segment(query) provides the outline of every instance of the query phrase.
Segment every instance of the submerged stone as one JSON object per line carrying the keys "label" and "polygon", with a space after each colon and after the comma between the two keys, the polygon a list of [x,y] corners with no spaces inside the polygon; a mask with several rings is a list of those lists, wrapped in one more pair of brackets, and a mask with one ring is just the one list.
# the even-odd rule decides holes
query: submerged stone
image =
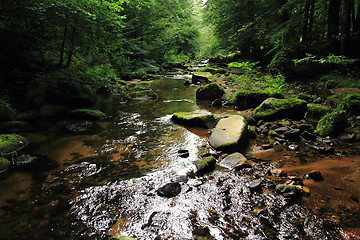
{"label": "submerged stone", "polygon": [[4,134],[0,135],[0,156],[6,156],[12,154],[12,153],[20,150],[26,146],[29,142],[30,141],[26,138],[17,134]]}
{"label": "submerged stone", "polygon": [[186,126],[194,127],[209,128],[213,127],[215,125],[216,121],[215,117],[212,114],[208,113],[204,113],[198,112],[200,113],[192,112],[177,112],[179,113],[174,113],[171,119],[174,123]]}
{"label": "submerged stone", "polygon": [[283,99],[270,98],[261,103],[261,105],[256,108],[253,113],[253,117],[257,120],[262,119],[268,121],[276,120],[285,118],[296,119],[300,119],[304,117],[307,107],[306,101],[295,98]]}
{"label": "submerged stone", "polygon": [[105,115],[102,111],[90,109],[78,109],[70,112],[70,115],[75,118],[91,120],[99,120],[105,118],[106,118],[106,113]]}
{"label": "submerged stone", "polygon": [[225,93],[224,89],[217,83],[209,83],[211,84],[204,85],[200,87],[196,90],[196,98],[202,100],[213,100],[221,98]]}
{"label": "submerged stone", "polygon": [[242,152],[247,147],[249,142],[248,133],[248,129],[247,124],[244,117],[237,115],[232,115],[232,116],[220,120],[213,131],[209,139],[209,144],[214,148],[219,151],[232,152],[238,152],[236,151]]}
{"label": "submerged stone", "polygon": [[180,184],[176,182],[177,183],[169,183],[163,186],[157,190],[157,193],[159,196],[169,198],[177,196],[181,191],[181,186]]}

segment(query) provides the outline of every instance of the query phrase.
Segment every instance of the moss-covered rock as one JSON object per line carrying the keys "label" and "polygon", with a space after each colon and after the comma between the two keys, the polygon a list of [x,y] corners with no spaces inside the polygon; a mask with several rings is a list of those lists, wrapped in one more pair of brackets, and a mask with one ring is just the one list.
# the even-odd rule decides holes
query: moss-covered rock
{"label": "moss-covered rock", "polygon": [[332,112],[332,110],[330,107],[318,104],[310,103],[308,104],[307,105],[307,110],[306,119],[308,120],[317,122],[318,121],[326,114]]}
{"label": "moss-covered rock", "polygon": [[253,117],[257,120],[261,119],[269,121],[274,120],[286,118],[299,119],[303,118],[307,109],[307,105],[306,101],[296,98],[282,99],[270,98],[261,103],[261,105],[256,108],[253,113]]}
{"label": "moss-covered rock", "polygon": [[30,123],[22,121],[7,121],[9,122],[4,122],[0,123],[0,131],[10,133],[26,131],[28,131],[31,127]]}
{"label": "moss-covered rock", "polygon": [[134,91],[129,94],[129,96],[130,98],[135,99],[157,99],[158,97],[157,93],[154,91],[150,89],[142,89],[144,90]]}
{"label": "moss-covered rock", "polygon": [[210,73],[215,75],[216,74],[225,74],[227,72],[226,69],[221,68],[205,67],[203,68],[201,68],[196,71],[201,72],[210,72]]}
{"label": "moss-covered rock", "polygon": [[212,156],[208,156],[210,157],[205,157],[199,161],[199,162],[197,166],[197,170],[196,174],[198,175],[202,175],[209,172],[213,171],[215,169],[216,161],[216,159]]}
{"label": "moss-covered rock", "polygon": [[198,88],[196,92],[196,98],[202,100],[212,100],[221,98],[225,93],[224,89],[217,83],[209,83],[211,84],[204,85]]}
{"label": "moss-covered rock", "polygon": [[345,109],[351,112],[351,113],[359,115],[360,113],[360,95],[358,94],[347,94],[342,97],[344,98],[342,98]]}
{"label": "moss-covered rock", "polygon": [[29,142],[30,141],[26,138],[17,134],[1,134],[0,137],[0,156],[6,156],[12,154],[12,153],[20,150],[26,146]]}
{"label": "moss-covered rock", "polygon": [[106,118],[106,114],[98,110],[88,109],[78,109],[71,111],[70,114],[73,118],[84,119],[93,120],[97,120],[101,119]]}
{"label": "moss-covered rock", "polygon": [[8,170],[11,165],[11,162],[5,158],[4,157],[0,157],[0,177]]}
{"label": "moss-covered rock", "polygon": [[194,84],[199,83],[206,83],[210,82],[210,81],[213,76],[210,72],[194,72],[192,76],[192,81]]}
{"label": "moss-covered rock", "polygon": [[346,116],[345,111],[334,111],[332,112],[327,114],[321,118],[317,125],[316,130],[319,134],[321,136],[329,136],[333,135],[342,131],[347,127],[348,123]]}
{"label": "moss-covered rock", "polygon": [[246,121],[243,116],[238,115],[234,115],[227,118],[221,119],[216,126],[211,135],[209,139],[209,144],[217,150],[231,153],[239,151],[240,152],[244,151],[248,145],[248,140],[249,136],[248,131],[248,126]]}
{"label": "moss-covered rock", "polygon": [[245,90],[241,90],[237,92],[230,96],[229,103],[240,109],[240,110],[252,108],[259,106],[261,103],[267,99],[272,97],[277,98],[282,98],[283,96],[279,93],[269,93],[265,91],[259,90],[261,91]]}
{"label": "moss-covered rock", "polygon": [[179,113],[174,113],[171,119],[174,123],[186,126],[195,127],[207,128],[211,128],[216,125],[216,120],[214,116],[213,115],[209,113],[195,112],[177,112]]}

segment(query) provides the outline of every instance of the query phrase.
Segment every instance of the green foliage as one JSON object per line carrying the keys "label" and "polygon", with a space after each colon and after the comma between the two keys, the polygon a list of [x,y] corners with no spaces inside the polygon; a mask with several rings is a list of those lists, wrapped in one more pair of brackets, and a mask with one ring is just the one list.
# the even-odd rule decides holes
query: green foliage
{"label": "green foliage", "polygon": [[337,64],[346,66],[354,63],[358,60],[354,59],[350,59],[344,56],[338,56],[331,54],[327,56],[329,57],[324,58],[320,58],[312,54],[307,53],[305,58],[299,59],[293,59],[293,62],[296,64],[307,63],[312,63],[310,62],[323,64],[328,63]]}
{"label": "green foliage", "polygon": [[346,118],[346,112],[342,110],[336,110],[323,116],[318,123],[316,130],[319,134],[321,136],[326,136],[333,135],[340,132],[346,128],[348,124],[348,122]]}
{"label": "green foliage", "polygon": [[13,116],[14,116],[16,112],[15,111],[12,106],[8,103],[9,102],[3,99],[0,99],[0,120],[3,119],[9,119]]}
{"label": "green foliage", "polygon": [[259,64],[259,62],[251,62],[245,61],[243,62],[232,62],[228,64],[227,64],[229,68],[239,68],[245,71],[249,71],[258,70],[261,68],[255,66]]}

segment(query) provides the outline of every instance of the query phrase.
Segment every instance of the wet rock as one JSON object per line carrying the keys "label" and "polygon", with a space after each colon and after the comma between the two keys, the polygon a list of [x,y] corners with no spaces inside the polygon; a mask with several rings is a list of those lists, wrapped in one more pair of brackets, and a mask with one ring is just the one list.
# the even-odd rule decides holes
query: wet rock
{"label": "wet rock", "polygon": [[99,120],[107,117],[106,116],[103,112],[102,112],[98,110],[86,109],[78,109],[70,112],[70,115],[75,118],[89,120]]}
{"label": "wet rock", "polygon": [[284,134],[285,139],[292,140],[298,140],[300,137],[301,131],[298,129],[292,129],[294,130],[286,131]]}
{"label": "wet rock", "polygon": [[29,111],[18,113],[13,119],[13,120],[18,121],[33,122],[40,119],[41,118],[41,114],[40,111],[36,110],[29,110]]}
{"label": "wet rock", "polygon": [[310,103],[308,104],[307,105],[307,110],[306,119],[312,121],[316,122],[320,120],[324,115],[331,112],[332,110],[330,107],[321,105],[319,104]]}
{"label": "wet rock", "polygon": [[301,100],[296,98],[282,99],[270,98],[261,103],[261,105],[256,108],[253,113],[253,117],[257,120],[261,119],[269,121],[274,120],[286,118],[295,119],[299,119],[303,118],[307,108],[306,105],[306,101]]}
{"label": "wet rock", "polygon": [[211,114],[206,112],[177,112],[179,113],[174,113],[171,119],[174,123],[186,126],[196,127],[209,128],[213,127],[215,125],[216,121],[215,117]]}
{"label": "wet rock", "polygon": [[249,168],[253,167],[249,164],[248,160],[242,154],[237,152],[229,155],[224,158],[219,164],[221,166],[229,169],[233,169],[240,170],[244,168]]}
{"label": "wet rock", "polygon": [[225,93],[224,89],[223,88],[220,84],[216,83],[212,83],[199,87],[196,91],[196,98],[202,100],[213,100],[221,98]]}
{"label": "wet rock", "polygon": [[215,169],[216,161],[216,159],[212,156],[208,156],[210,157],[206,157],[200,160],[197,166],[197,170],[196,175],[202,175],[212,171]]}
{"label": "wet rock", "polygon": [[311,171],[310,173],[304,175],[304,179],[310,179],[314,181],[319,181],[323,180],[323,177],[320,171],[319,171],[313,170],[315,171]]}
{"label": "wet rock", "polygon": [[113,240],[138,240],[136,239],[131,237],[125,236],[116,236],[111,239]]}
{"label": "wet rock", "polygon": [[175,182],[176,183],[169,183],[163,186],[157,190],[157,193],[159,196],[169,198],[177,196],[181,191],[181,185],[179,183]]}
{"label": "wet rock", "polygon": [[213,131],[209,139],[210,145],[217,150],[231,153],[239,151],[240,152],[244,150],[248,145],[249,141],[247,124],[244,117],[237,115],[233,115],[229,117],[220,120]]}
{"label": "wet rock", "polygon": [[291,151],[298,151],[299,150],[299,146],[295,144],[292,144],[288,146],[288,149]]}
{"label": "wet rock", "polygon": [[341,134],[341,135],[337,137],[337,139],[343,142],[352,142],[356,140],[356,135],[354,134]]}
{"label": "wet rock", "polygon": [[192,76],[192,81],[194,84],[201,83],[205,83],[210,82],[210,78],[211,79],[213,75],[211,73],[207,72],[194,72]]}
{"label": "wet rock", "polygon": [[191,83],[189,80],[186,80],[183,84],[184,86],[188,86],[192,84]]}
{"label": "wet rock", "polygon": [[34,157],[27,155],[20,155],[15,158],[14,163],[17,166],[25,166],[31,164],[35,161],[35,157]]}
{"label": "wet rock", "polygon": [[212,107],[221,107],[223,103],[222,103],[221,99],[215,99],[211,104]]}
{"label": "wet rock", "polygon": [[314,131],[314,127],[310,124],[300,124],[298,127],[302,132],[307,131],[312,133]]}
{"label": "wet rock", "polygon": [[262,150],[268,150],[273,148],[273,145],[271,144],[264,144],[261,146]]}
{"label": "wet rock", "polygon": [[189,156],[189,151],[187,150],[180,150],[178,151],[179,157],[184,158],[190,157]]}
{"label": "wet rock", "polygon": [[189,179],[188,176],[184,175],[185,176],[179,176],[176,180],[175,182],[183,183],[187,183]]}
{"label": "wet rock", "polygon": [[31,128],[31,124],[27,122],[21,121],[7,121],[9,122],[4,122],[0,123],[0,131],[8,133],[12,133],[25,132],[30,130]]}
{"label": "wet rock", "polygon": [[284,134],[284,133],[292,130],[288,127],[286,126],[282,126],[284,127],[281,127],[273,129],[273,131],[274,131],[278,134]]}
{"label": "wet rock", "polygon": [[301,135],[301,137],[305,139],[306,140],[316,140],[316,135],[308,132],[309,131],[304,131]]}
{"label": "wet rock", "polygon": [[[281,194],[287,196],[285,197],[289,197],[298,196],[301,192],[302,190],[301,186],[297,185],[277,184],[279,185],[276,185],[276,191]],[[292,194],[289,194],[290,193]]]}
{"label": "wet rock", "polygon": [[251,191],[257,191],[261,190],[262,182],[262,180],[258,179],[257,180],[251,181],[248,186]]}
{"label": "wet rock", "polygon": [[282,177],[287,175],[287,174],[284,170],[280,169],[271,169],[270,172],[271,174],[277,176]]}
{"label": "wet rock", "polygon": [[1,134],[0,137],[0,156],[7,156],[22,149],[29,144],[29,140],[26,138],[17,134]]}
{"label": "wet rock", "polygon": [[313,146],[313,149],[317,150],[319,153],[324,154],[335,154],[335,152],[334,148],[330,147],[325,147]]}
{"label": "wet rock", "polygon": [[0,158],[0,178],[8,171],[11,165],[11,163],[8,159],[1,157]]}
{"label": "wet rock", "polygon": [[81,122],[71,123],[64,126],[65,129],[71,132],[84,132],[90,129],[93,125],[93,123],[88,121],[83,121]]}
{"label": "wet rock", "polygon": [[291,186],[292,185],[298,185],[303,186],[303,184],[304,186],[303,181],[300,177],[296,176],[288,176],[288,180],[292,182]]}

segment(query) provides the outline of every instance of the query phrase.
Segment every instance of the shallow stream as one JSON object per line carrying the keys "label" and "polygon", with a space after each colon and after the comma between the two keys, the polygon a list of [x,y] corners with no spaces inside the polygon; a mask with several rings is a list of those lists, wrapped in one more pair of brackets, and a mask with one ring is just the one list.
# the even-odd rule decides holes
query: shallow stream
{"label": "shallow stream", "polygon": [[[213,109],[204,110],[197,106],[195,96],[195,87],[182,84],[192,77],[178,70],[154,81],[150,86],[159,96],[157,100],[141,99],[127,103],[120,103],[109,110],[110,117],[95,124],[91,131],[85,134],[73,134],[64,131],[60,124],[54,123],[49,124],[40,132],[22,134],[33,142],[36,156],[45,159],[46,165],[33,170],[19,170],[13,173],[6,179],[0,181],[0,239],[107,239],[111,236],[124,235],[142,239],[351,239],[350,235],[336,224],[319,216],[303,206],[288,202],[283,196],[276,194],[273,190],[274,181],[269,174],[270,170],[277,167],[276,163],[257,161],[252,169],[234,172],[218,167],[215,171],[202,177],[187,176],[187,173],[194,171],[201,155],[212,151],[207,142],[208,131],[201,129],[189,129],[173,124],[170,119],[173,112],[190,111],[217,111]],[[157,195],[156,190],[168,182],[179,182],[181,186],[181,193],[173,198],[165,198]],[[261,191],[250,191],[249,184],[256,179],[261,179],[264,187]],[[185,158],[179,156],[178,150],[189,150],[189,156]]]}

